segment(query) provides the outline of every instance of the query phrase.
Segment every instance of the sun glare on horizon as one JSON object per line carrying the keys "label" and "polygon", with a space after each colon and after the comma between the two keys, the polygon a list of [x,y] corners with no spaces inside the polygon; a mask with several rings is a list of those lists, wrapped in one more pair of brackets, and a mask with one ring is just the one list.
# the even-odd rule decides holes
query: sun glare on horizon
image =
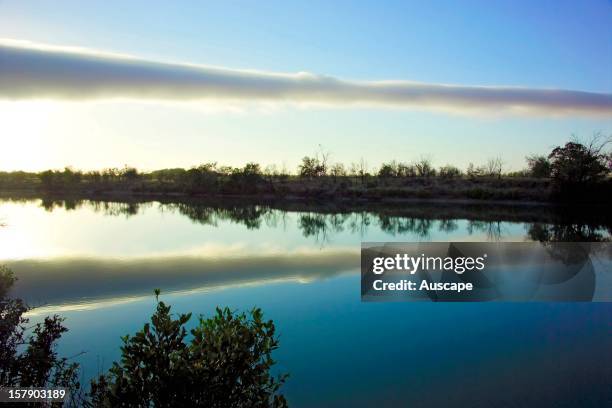
{"label": "sun glare on horizon", "polygon": [[0,134],[2,134],[2,147],[3,153],[1,170],[27,170],[35,168],[40,169],[45,167],[46,159],[52,149],[58,148],[62,141],[58,139],[55,147],[50,145],[48,134],[51,123],[56,119],[63,109],[60,103],[49,101],[30,101],[20,102],[0,101]]}

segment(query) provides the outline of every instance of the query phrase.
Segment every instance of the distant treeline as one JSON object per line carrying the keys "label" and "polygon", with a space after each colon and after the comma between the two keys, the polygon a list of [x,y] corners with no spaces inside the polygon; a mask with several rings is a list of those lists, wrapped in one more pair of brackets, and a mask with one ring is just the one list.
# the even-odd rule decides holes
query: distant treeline
{"label": "distant treeline", "polygon": [[216,163],[208,163],[188,169],[178,168],[141,172],[132,167],[116,168],[84,172],[68,167],[62,170],[49,170],[37,173],[21,172],[0,172],[0,190],[33,190],[45,193],[77,193],[90,195],[135,194],[230,195],[262,195],[280,197],[319,198],[353,198],[372,199],[395,198],[453,198],[546,201],[552,199],[610,202],[611,186],[612,155],[603,150],[610,140],[596,137],[589,145],[573,141],[555,149],[547,156],[530,156],[526,158],[527,166],[524,171],[505,173],[502,158],[493,158],[480,167],[470,164],[465,171],[451,165],[435,168],[429,159],[422,159],[412,163],[388,162],[373,170],[369,169],[364,160],[347,166],[339,163],[329,164],[329,154],[320,153],[303,158],[295,174],[271,165],[263,169],[258,163],[248,163],[243,167],[220,166]]}

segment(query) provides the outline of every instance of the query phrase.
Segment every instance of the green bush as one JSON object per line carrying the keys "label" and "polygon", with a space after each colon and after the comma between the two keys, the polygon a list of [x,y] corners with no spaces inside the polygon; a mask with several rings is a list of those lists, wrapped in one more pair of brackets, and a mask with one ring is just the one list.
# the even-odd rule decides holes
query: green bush
{"label": "green bush", "polygon": [[529,170],[529,174],[533,177],[540,178],[546,178],[550,177],[552,170],[552,165],[549,159],[545,156],[535,155],[531,155],[526,158]]}
{"label": "green bush", "polygon": [[273,321],[264,321],[261,309],[253,309],[248,315],[217,308],[215,316],[209,319],[200,318],[198,326],[190,331],[191,337],[188,342],[185,326],[192,314],[179,314],[175,320],[170,313],[171,308],[158,300],[156,312],[145,326],[133,336],[123,336],[122,357],[119,363],[115,362],[107,374],[92,382],[91,391],[91,405],[98,407],[188,407],[193,406],[216,407],[287,407],[286,399],[278,393],[287,376],[271,377],[270,370],[275,363],[270,354],[279,347]]}

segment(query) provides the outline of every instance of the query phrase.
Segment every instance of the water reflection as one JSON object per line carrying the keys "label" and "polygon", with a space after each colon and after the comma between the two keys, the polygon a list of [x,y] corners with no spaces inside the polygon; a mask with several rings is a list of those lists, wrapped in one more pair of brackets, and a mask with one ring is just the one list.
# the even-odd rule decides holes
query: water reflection
{"label": "water reflection", "polygon": [[[161,287],[176,311],[208,314],[219,304],[242,310],[258,305],[278,324],[282,345],[276,358],[291,375],[286,391],[292,406],[447,406],[507,406],[536,397],[532,405],[549,406],[559,392],[573,391],[562,398],[570,405],[601,406],[609,377],[609,304],[508,304],[502,303],[456,304],[360,303],[359,247],[361,241],[541,241],[551,250],[556,250],[555,242],[563,239],[609,241],[612,215],[600,209],[566,211],[543,206],[402,203],[252,203],[237,201],[118,200],[114,201],[50,199],[0,200],[0,221],[7,225],[0,229],[0,264],[8,263],[20,279],[13,290],[32,304],[44,306],[34,311],[33,321],[60,311],[70,329],[60,344],[60,355],[73,355],[85,348],[88,353],[80,357],[85,380],[108,368],[109,362],[119,358],[120,337],[141,327],[152,311],[152,288]],[[474,388],[484,399],[474,402]],[[584,381],[576,384],[576,371]]]}
{"label": "water reflection", "polygon": [[214,200],[173,202],[166,199],[157,201],[103,201],[76,199],[59,199],[45,198],[40,201],[40,206],[49,212],[60,209],[70,211],[87,208],[106,216],[135,216],[147,209],[157,207],[160,212],[177,213],[200,225],[218,226],[226,221],[239,224],[250,230],[261,228],[262,223],[272,228],[286,226],[288,213],[298,213],[298,226],[304,237],[312,237],[318,242],[326,243],[335,234],[347,231],[362,236],[367,235],[369,228],[374,227],[392,236],[412,235],[422,240],[430,240],[434,230],[447,234],[457,231],[459,227],[457,220],[467,220],[466,232],[470,235],[477,233],[484,234],[489,241],[499,241],[509,234],[504,223],[524,223],[526,227],[525,239],[539,241],[581,241],[595,242],[609,241],[612,234],[612,216],[605,208],[593,207],[557,207],[538,205],[519,206],[464,203],[413,203],[395,204],[369,203],[365,212],[363,204],[323,204],[294,202],[255,204],[229,200],[219,201]]}
{"label": "water reflection", "polygon": [[144,296],[159,287],[167,291],[206,290],[222,287],[261,284],[280,281],[308,282],[338,275],[347,271],[358,272],[359,241],[481,241],[530,240],[546,243],[552,255],[567,262],[576,262],[576,253],[564,253],[564,246],[554,246],[554,242],[573,241],[610,241],[610,219],[607,213],[593,210],[580,212],[536,206],[528,207],[432,204],[372,205],[366,212],[360,204],[339,206],[330,204],[280,203],[253,204],[235,201],[106,201],[45,198],[41,200],[8,200],[0,203],[0,212],[9,226],[0,230],[0,239],[4,240],[0,257],[11,265],[20,279],[14,290],[31,304],[69,307],[100,302],[118,302],[130,297]]}
{"label": "water reflection", "polygon": [[348,271],[354,271],[359,265],[359,249],[341,249],[322,252],[303,251],[286,254],[261,254],[247,257],[231,254],[215,257],[170,256],[124,259],[90,258],[61,258],[46,260],[22,260],[9,262],[10,267],[18,272],[19,280],[13,290],[13,296],[25,299],[32,306],[55,305],[62,309],[80,308],[85,303],[117,303],[131,297],[149,296],[155,288],[163,288],[164,292],[191,291],[204,291],[238,286],[259,285],[282,282],[297,282],[304,283],[334,277]]}

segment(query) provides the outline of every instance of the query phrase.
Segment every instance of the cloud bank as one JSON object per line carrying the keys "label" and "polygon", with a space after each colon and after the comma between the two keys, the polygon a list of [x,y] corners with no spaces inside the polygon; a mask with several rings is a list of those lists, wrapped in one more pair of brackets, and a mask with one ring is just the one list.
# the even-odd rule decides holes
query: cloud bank
{"label": "cloud bank", "polygon": [[587,92],[571,90],[492,86],[471,86],[421,83],[406,81],[353,81],[306,73],[272,73],[153,61],[83,50],[0,42],[0,99],[18,100],[25,99],[54,99],[77,100],[116,99],[186,101],[210,100],[259,101],[340,106],[355,105],[373,105],[478,112],[500,112],[587,116],[596,115],[612,115],[612,94]]}

